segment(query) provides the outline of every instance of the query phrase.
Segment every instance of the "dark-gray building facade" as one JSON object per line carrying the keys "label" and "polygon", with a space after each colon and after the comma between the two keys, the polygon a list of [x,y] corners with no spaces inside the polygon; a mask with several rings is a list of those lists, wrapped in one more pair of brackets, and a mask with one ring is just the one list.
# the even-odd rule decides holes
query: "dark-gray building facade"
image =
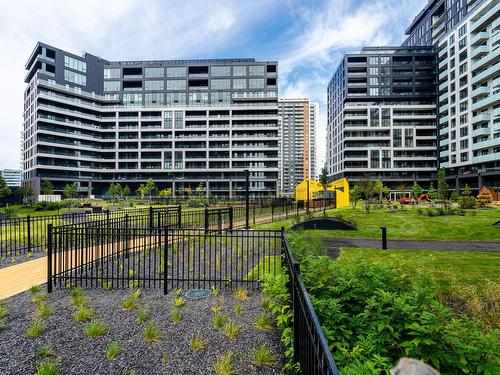
{"label": "dark-gray building facade", "polygon": [[411,184],[414,180],[425,185],[436,178],[437,159],[436,100],[436,53],[434,47],[365,47],[358,53],[346,54],[341,61],[328,86],[327,141],[327,151],[326,160],[330,175],[334,178],[346,177],[351,182],[359,181],[367,174],[392,187],[402,183]]}
{"label": "dark-gray building facade", "polygon": [[38,192],[42,179],[53,182],[56,192],[61,192],[66,184],[76,182],[81,194],[104,195],[111,182],[119,182],[133,190],[151,177],[160,188],[173,188],[175,195],[202,185],[206,195],[233,196],[242,193],[245,179],[244,170],[249,169],[252,196],[275,196],[278,185],[278,65],[276,61],[256,61],[252,59],[161,60],[153,61],[109,61],[88,53],[79,56],[39,42],[26,63],[23,145],[23,180]]}

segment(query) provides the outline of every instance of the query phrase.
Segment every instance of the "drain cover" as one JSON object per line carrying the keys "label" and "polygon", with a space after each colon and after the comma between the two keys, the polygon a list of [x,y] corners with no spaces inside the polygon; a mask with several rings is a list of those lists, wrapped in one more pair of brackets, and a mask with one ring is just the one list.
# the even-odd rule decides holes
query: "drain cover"
{"label": "drain cover", "polygon": [[194,289],[187,291],[185,295],[188,299],[195,300],[197,300],[210,297],[212,293],[211,290],[207,289]]}

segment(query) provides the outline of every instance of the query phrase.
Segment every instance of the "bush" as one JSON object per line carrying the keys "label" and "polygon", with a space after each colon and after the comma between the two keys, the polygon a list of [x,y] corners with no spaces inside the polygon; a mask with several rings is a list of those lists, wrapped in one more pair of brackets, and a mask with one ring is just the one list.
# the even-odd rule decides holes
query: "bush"
{"label": "bush", "polygon": [[[403,356],[418,358],[438,369],[442,374],[476,373],[493,374],[500,358],[499,331],[494,329],[484,334],[476,323],[440,303],[436,296],[437,284],[424,274],[411,280],[402,272],[398,273],[388,265],[336,261],[324,256],[314,257],[303,255],[301,262],[301,268],[303,279],[310,296],[335,360],[342,374],[386,373]],[[293,335],[290,323],[283,325],[288,320],[280,313],[289,311],[290,297],[287,293],[287,277],[280,275],[273,278],[268,276],[263,287],[264,292],[271,300],[273,312],[278,314],[277,325],[283,329],[283,339],[289,356],[291,350],[286,340]]]}
{"label": "bush", "polygon": [[476,200],[474,197],[470,196],[461,196],[458,200],[458,204],[461,209],[472,209],[476,208]]}
{"label": "bush", "polygon": [[477,197],[477,205],[480,207],[487,207],[491,204],[493,200],[491,192],[485,187],[483,187]]}
{"label": "bush", "polygon": [[209,206],[209,202],[208,199],[204,198],[193,198],[187,201],[189,202],[187,203],[188,207],[207,207]]}

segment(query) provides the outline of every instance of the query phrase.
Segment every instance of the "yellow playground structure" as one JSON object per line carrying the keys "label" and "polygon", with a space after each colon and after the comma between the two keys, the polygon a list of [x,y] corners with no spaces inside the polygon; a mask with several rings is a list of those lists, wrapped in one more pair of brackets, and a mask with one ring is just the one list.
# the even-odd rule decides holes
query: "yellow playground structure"
{"label": "yellow playground structure", "polygon": [[[349,185],[346,178],[342,178],[329,183],[327,190],[327,197],[332,197],[335,193],[336,205],[337,208],[349,207]],[[318,181],[311,179],[305,179],[295,187],[295,201],[307,201],[307,196],[308,184],[309,186],[309,200],[320,199],[322,196],[323,189],[321,185]]]}

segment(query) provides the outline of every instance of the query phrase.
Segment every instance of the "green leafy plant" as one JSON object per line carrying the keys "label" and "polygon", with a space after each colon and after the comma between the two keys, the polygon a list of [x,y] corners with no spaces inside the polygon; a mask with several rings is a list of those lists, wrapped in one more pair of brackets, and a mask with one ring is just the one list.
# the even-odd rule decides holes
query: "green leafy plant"
{"label": "green leafy plant", "polygon": [[216,329],[221,330],[223,327],[225,323],[225,319],[223,315],[221,314],[216,314],[213,321],[213,324]]}
{"label": "green leafy plant", "polygon": [[89,304],[89,299],[88,297],[81,288],[74,288],[70,290],[70,296],[72,300],[72,303],[75,307],[80,308],[85,306]]}
{"label": "green leafy plant", "polygon": [[184,298],[180,297],[175,299],[175,306],[179,307],[183,307],[184,306],[186,301],[185,300]]}
{"label": "green leafy plant", "polygon": [[94,319],[84,327],[84,332],[88,337],[93,338],[97,338],[97,337],[105,335],[109,330],[107,326],[102,322],[96,319]]}
{"label": "green leafy plant", "polygon": [[197,334],[193,334],[193,335],[190,340],[190,345],[193,350],[198,351],[204,349],[207,345],[207,340]]}
{"label": "green leafy plant", "polygon": [[44,327],[41,322],[35,321],[27,328],[26,335],[29,338],[36,338],[40,336],[43,333]]}
{"label": "green leafy plant", "polygon": [[36,349],[36,356],[39,357],[47,357],[54,356],[55,354],[54,350],[48,346],[43,346]]}
{"label": "green leafy plant", "polygon": [[243,310],[243,306],[240,304],[236,304],[234,308],[235,313],[239,315],[241,314]]}
{"label": "green leafy plant", "polygon": [[272,366],[276,363],[276,359],[275,357],[268,346],[264,345],[259,345],[261,346],[256,347],[254,351],[252,352],[251,357],[252,361],[256,364],[262,366],[267,366],[271,367]]}
{"label": "green leafy plant", "polygon": [[138,305],[138,300],[141,294],[140,290],[138,288],[137,290],[129,294],[122,302],[122,306],[124,310],[130,310],[137,309]]}
{"label": "green leafy plant", "polygon": [[37,285],[33,285],[29,290],[31,294],[36,294],[41,292],[41,288]]}
{"label": "green leafy plant", "polygon": [[178,324],[182,321],[183,316],[181,312],[177,309],[173,309],[172,312],[172,318],[173,324],[177,325]]}
{"label": "green leafy plant", "polygon": [[8,316],[8,310],[6,306],[4,304],[0,303],[0,319],[3,319]]}
{"label": "green leafy plant", "polygon": [[60,361],[56,359],[47,359],[39,363],[36,367],[36,375],[58,375],[60,372]]}
{"label": "green leafy plant", "polygon": [[260,330],[272,330],[273,328],[273,320],[269,315],[265,314],[260,314],[256,319],[255,323],[255,327]]}
{"label": "green leafy plant", "polygon": [[139,309],[136,316],[136,321],[140,324],[142,324],[149,320],[151,316],[151,314],[150,310],[146,307]]}
{"label": "green leafy plant", "polygon": [[213,306],[212,305],[211,310],[214,314],[220,314],[221,312],[221,307],[219,306]]}
{"label": "green leafy plant", "polygon": [[219,295],[219,290],[214,286],[212,286],[211,289],[212,294],[216,297]]}
{"label": "green leafy plant", "polygon": [[182,295],[182,290],[181,289],[177,289],[175,292],[176,296],[178,296]]}
{"label": "green leafy plant", "polygon": [[45,293],[35,293],[32,298],[32,302],[36,304],[34,305],[39,305],[46,302],[48,298],[48,295]]}
{"label": "green leafy plant", "polygon": [[170,362],[170,357],[168,353],[163,353],[162,356],[162,362],[165,366],[166,365]]}
{"label": "green leafy plant", "polygon": [[237,323],[233,321],[229,320],[223,325],[222,329],[222,333],[223,332],[225,336],[232,340],[236,339],[241,330],[241,326]]}
{"label": "green leafy plant", "polygon": [[150,323],[147,323],[144,329],[144,339],[147,343],[151,343],[159,341],[161,337],[161,330],[152,322],[148,322]]}
{"label": "green leafy plant", "polygon": [[94,313],[92,309],[85,307],[81,308],[75,312],[73,316],[75,320],[82,323],[89,322],[94,317]]}
{"label": "green leafy plant", "polygon": [[54,308],[51,306],[45,303],[43,303],[37,306],[36,314],[39,318],[44,319],[48,317],[53,315],[54,311]]}
{"label": "green leafy plant", "polygon": [[234,356],[233,352],[230,351],[225,354],[218,356],[215,361],[214,368],[216,375],[235,375],[236,373],[234,362]]}
{"label": "green leafy plant", "polygon": [[116,341],[112,341],[114,342],[111,342],[106,351],[106,358],[109,360],[113,360],[117,358],[121,351],[121,349],[120,344]]}
{"label": "green leafy plant", "polygon": [[269,298],[263,298],[261,303],[261,307],[266,310],[270,310],[271,304],[271,302]]}

